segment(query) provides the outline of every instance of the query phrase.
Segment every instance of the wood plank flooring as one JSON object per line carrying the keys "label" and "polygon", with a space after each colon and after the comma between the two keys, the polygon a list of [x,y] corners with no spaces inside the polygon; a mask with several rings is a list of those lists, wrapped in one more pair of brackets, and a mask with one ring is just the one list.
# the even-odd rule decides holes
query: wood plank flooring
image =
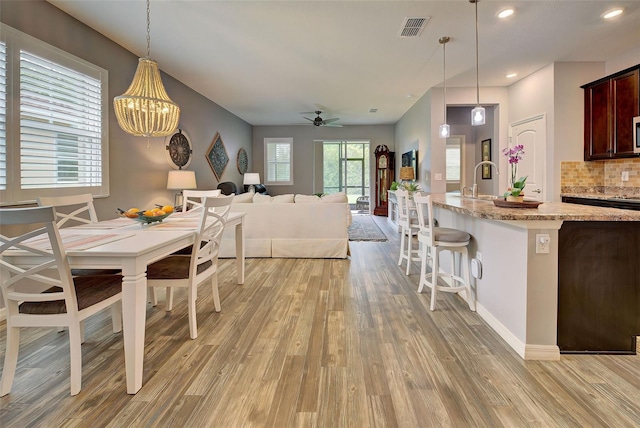
{"label": "wood plank flooring", "polygon": [[[50,329],[23,330],[18,370],[11,394],[0,399],[0,427],[200,427],[530,427],[640,427],[640,356],[563,355],[560,362],[525,362],[455,295],[440,293],[437,312],[429,312],[429,293],[417,294],[418,266],[414,265],[408,278],[397,265],[398,235],[389,228],[384,217],[375,218],[389,238],[389,242],[352,242],[350,260],[247,259],[246,285],[235,285],[235,260],[222,260],[219,278],[223,312],[215,314],[209,286],[201,286],[198,301],[198,339],[189,340],[184,290],[176,290],[174,312],[166,313],[162,305],[148,308],[143,387],[136,396],[126,395],[122,335],[112,333],[108,311],[88,322],[83,352],[83,386],[79,396],[69,396],[69,356],[67,335]],[[3,357],[6,335],[3,323],[0,327],[0,351]]]}

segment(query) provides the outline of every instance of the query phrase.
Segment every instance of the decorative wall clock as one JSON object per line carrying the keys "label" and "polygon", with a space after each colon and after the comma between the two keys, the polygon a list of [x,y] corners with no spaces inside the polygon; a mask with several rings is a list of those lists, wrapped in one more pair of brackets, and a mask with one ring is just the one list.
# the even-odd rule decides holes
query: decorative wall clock
{"label": "decorative wall clock", "polygon": [[167,143],[165,147],[167,159],[172,168],[177,169],[181,169],[185,168],[190,164],[192,157],[192,146],[190,140],[186,134],[182,129],[178,129],[178,132],[166,138]]}
{"label": "decorative wall clock", "polygon": [[209,148],[206,153],[207,160],[218,182],[220,182],[225,169],[229,161],[228,155],[220,134],[217,132]]}
{"label": "decorative wall clock", "polygon": [[240,148],[238,152],[237,159],[237,167],[238,171],[240,174],[244,174],[247,172],[248,168],[248,157],[246,152],[244,148]]}

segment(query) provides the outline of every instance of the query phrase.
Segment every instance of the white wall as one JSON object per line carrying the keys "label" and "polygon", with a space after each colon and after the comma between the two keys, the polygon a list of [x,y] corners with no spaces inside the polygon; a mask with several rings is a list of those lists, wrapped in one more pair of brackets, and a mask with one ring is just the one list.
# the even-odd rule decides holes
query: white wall
{"label": "white wall", "polygon": [[[264,182],[264,138],[293,137],[293,175],[294,185],[276,186],[270,185],[267,190],[272,195],[287,194],[291,193],[309,194],[319,192],[323,189],[317,189],[314,183],[315,170],[322,167],[315,163],[316,159],[314,155],[314,141],[320,140],[357,141],[370,140],[370,146],[371,165],[373,165],[374,152],[377,145],[387,145],[390,151],[395,151],[394,146],[393,125],[358,126],[328,127],[316,127],[309,125],[295,125],[291,126],[253,126],[253,142],[252,146],[253,158],[251,164],[250,171],[259,173]],[[375,189],[374,168],[370,168],[371,173],[370,178],[371,188]]]}

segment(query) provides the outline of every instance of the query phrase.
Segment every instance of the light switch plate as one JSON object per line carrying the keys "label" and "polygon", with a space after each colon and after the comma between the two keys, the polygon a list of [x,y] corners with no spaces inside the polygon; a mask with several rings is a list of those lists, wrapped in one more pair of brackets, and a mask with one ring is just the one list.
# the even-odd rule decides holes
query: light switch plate
{"label": "light switch plate", "polygon": [[536,234],[536,253],[539,254],[548,254],[550,251],[550,235],[548,234]]}
{"label": "light switch plate", "polygon": [[442,173],[435,173],[435,178],[434,176],[435,181],[442,181]]}
{"label": "light switch plate", "polygon": [[621,181],[625,182],[629,181],[629,171],[622,171],[621,177]]}

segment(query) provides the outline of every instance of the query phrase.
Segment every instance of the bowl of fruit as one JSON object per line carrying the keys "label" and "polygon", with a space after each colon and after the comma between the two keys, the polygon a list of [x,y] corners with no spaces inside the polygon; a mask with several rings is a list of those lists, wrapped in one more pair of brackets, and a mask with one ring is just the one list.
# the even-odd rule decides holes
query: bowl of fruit
{"label": "bowl of fruit", "polygon": [[117,209],[121,217],[126,217],[144,224],[149,224],[155,222],[159,222],[168,217],[174,210],[173,206],[166,205],[162,207],[157,207],[147,210],[141,210],[137,208],[131,208],[127,210]]}

